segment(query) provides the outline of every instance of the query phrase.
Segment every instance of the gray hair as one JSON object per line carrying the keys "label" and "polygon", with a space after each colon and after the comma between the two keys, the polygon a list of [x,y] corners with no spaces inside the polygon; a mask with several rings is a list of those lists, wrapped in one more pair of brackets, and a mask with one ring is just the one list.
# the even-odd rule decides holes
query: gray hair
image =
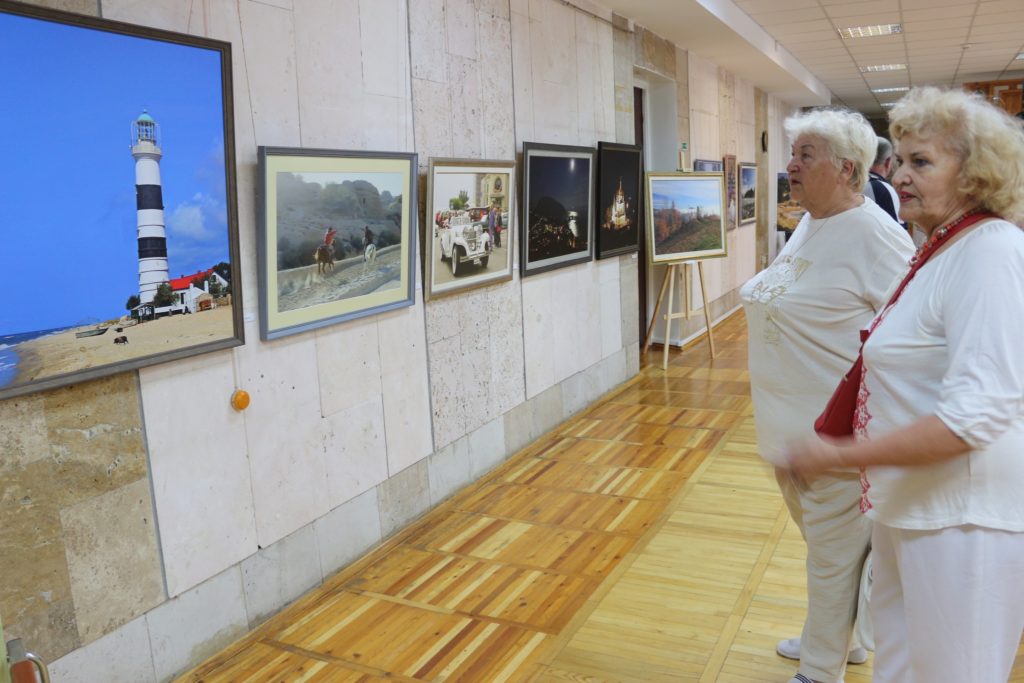
{"label": "gray hair", "polygon": [[834,165],[839,170],[842,166],[842,161],[850,161],[853,165],[854,169],[850,182],[851,187],[858,191],[863,187],[867,180],[867,172],[876,154],[877,136],[862,114],[847,109],[833,108],[817,108],[788,117],[783,124],[791,145],[800,135],[812,135],[822,138],[826,143]]}
{"label": "gray hair", "polygon": [[877,149],[873,165],[882,164],[893,155],[893,147],[891,142],[886,138],[879,136],[877,138]]}

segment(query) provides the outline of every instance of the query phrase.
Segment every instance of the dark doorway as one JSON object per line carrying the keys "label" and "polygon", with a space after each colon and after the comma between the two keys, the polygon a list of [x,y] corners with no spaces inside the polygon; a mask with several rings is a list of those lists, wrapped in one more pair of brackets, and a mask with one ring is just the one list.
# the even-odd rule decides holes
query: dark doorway
{"label": "dark doorway", "polygon": [[[638,320],[639,324],[638,335],[639,342],[642,346],[645,340],[647,321],[647,251],[646,207],[644,203],[646,192],[646,183],[644,183],[639,209],[641,217],[640,225],[638,264],[638,303],[639,311]],[[634,87],[634,142],[642,148],[645,146],[644,133],[644,92],[642,88]],[[642,154],[642,159],[646,158],[646,154]]]}

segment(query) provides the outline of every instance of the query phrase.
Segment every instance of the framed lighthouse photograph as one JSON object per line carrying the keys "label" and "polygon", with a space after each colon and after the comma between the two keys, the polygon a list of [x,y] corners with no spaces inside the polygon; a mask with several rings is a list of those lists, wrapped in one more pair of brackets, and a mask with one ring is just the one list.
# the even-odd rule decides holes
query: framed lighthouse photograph
{"label": "framed lighthouse photograph", "polygon": [[0,263],[4,304],[0,308],[0,399],[243,344],[232,118],[231,56],[229,43],[0,1],[0,64],[4,64],[4,106],[0,108],[0,124],[5,132],[4,202],[0,202]]}

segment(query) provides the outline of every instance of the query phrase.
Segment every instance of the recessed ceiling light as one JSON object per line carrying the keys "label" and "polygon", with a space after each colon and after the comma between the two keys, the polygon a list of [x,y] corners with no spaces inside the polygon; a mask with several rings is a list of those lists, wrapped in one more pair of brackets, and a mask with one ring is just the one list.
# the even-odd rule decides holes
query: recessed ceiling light
{"label": "recessed ceiling light", "polygon": [[1024,52],[1020,52],[1015,58],[1015,60],[1024,60]]}
{"label": "recessed ceiling light", "polygon": [[891,35],[903,33],[901,24],[887,24],[885,25],[850,27],[837,30],[842,38],[854,38]]}
{"label": "recessed ceiling light", "polygon": [[888,108],[893,106],[897,103],[893,102],[884,102],[886,103],[881,103],[880,106],[884,108]]}
{"label": "recessed ceiling light", "polygon": [[872,92],[877,94],[886,93],[905,92],[909,90],[909,86],[899,86],[895,87],[872,88]]}
{"label": "recessed ceiling light", "polygon": [[881,72],[904,70],[907,68],[906,64],[883,64],[881,65],[877,65],[865,66],[860,69],[862,73]]}

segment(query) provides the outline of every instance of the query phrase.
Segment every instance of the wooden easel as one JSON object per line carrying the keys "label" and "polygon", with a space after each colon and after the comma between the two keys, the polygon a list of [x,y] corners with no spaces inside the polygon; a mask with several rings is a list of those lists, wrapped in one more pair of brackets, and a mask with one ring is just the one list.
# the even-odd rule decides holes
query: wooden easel
{"label": "wooden easel", "polygon": [[[663,369],[667,369],[672,321],[678,319],[688,319],[696,312],[691,306],[690,284],[693,261],[687,261],[668,265],[646,336],[643,351],[647,352],[651,343],[653,330],[667,289],[668,293],[667,311],[664,317],[666,323],[663,356]],[[704,278],[703,261],[696,261],[710,354],[711,358],[715,359],[715,351],[712,333],[712,328]],[[677,277],[681,279],[683,288],[682,297],[684,304],[681,311],[673,312],[674,295]]]}

